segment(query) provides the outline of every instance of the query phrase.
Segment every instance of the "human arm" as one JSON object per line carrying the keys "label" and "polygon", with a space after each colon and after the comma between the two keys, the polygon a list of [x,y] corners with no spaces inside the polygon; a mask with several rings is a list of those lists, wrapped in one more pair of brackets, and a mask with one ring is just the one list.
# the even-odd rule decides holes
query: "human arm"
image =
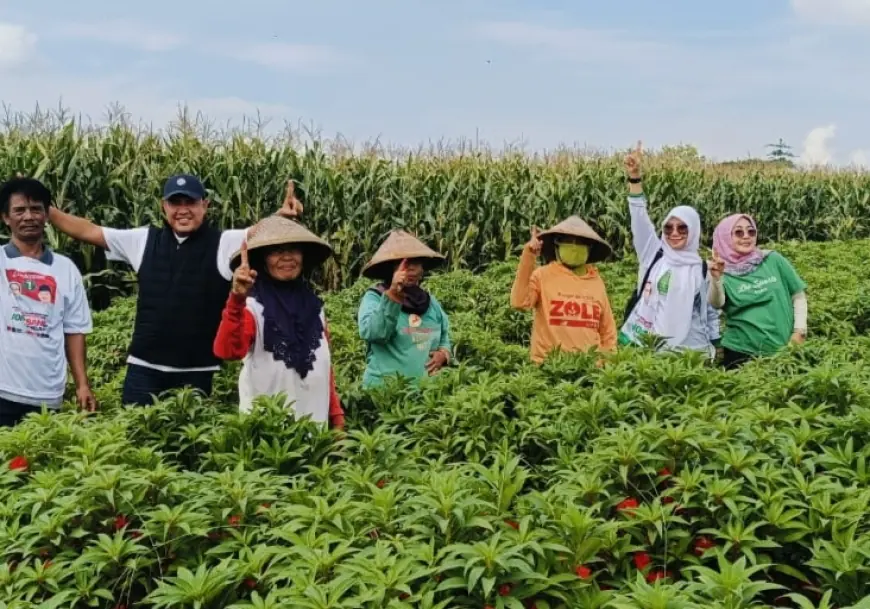
{"label": "human arm", "polygon": [[90,388],[87,372],[86,337],[92,330],[92,318],[81,274],[75,266],[70,262],[70,283],[73,287],[70,295],[64,295],[64,311],[63,316],[64,348],[71,375],[75,384],[77,402],[80,408],[92,411],[96,409],[97,404]]}
{"label": "human arm", "polygon": [[526,244],[522,252],[515,279],[511,290],[510,303],[512,308],[522,310],[533,309],[538,303],[540,292],[539,283],[533,280],[533,275],[537,257],[541,253],[542,243],[538,235],[537,229],[533,227],[531,240]]}
{"label": "human arm", "polygon": [[430,358],[426,365],[426,369],[429,375],[435,374],[442,368],[449,364],[452,356],[452,346],[450,338],[450,328],[449,319],[440,304],[433,296],[432,302],[434,306],[437,306],[440,316],[440,340],[435,350],[430,354]]}
{"label": "human arm", "polygon": [[604,307],[601,314],[599,329],[601,349],[602,352],[616,352],[617,348],[617,329],[613,312],[610,303],[609,298],[605,295]]}
{"label": "human arm", "polygon": [[256,322],[253,315],[246,307],[246,296],[234,293],[230,293],[222,313],[221,321],[213,343],[213,351],[215,356],[223,360],[231,361],[243,359],[250,351],[254,344],[256,335]]}
{"label": "human arm", "polygon": [[[705,298],[706,302],[707,312],[706,318],[707,322],[707,332],[709,340],[715,345],[717,345],[721,338],[721,330],[720,326],[721,314],[719,309],[715,308],[709,300]],[[706,289],[709,295],[710,286],[708,285]],[[709,279],[707,283],[712,283]]]}
{"label": "human arm", "polygon": [[358,314],[358,323],[360,337],[367,342],[376,343],[386,343],[395,335],[399,316],[401,312],[401,306],[397,300],[387,292],[382,295],[373,291],[368,291],[364,296]]}
{"label": "human arm", "polygon": [[48,214],[49,220],[54,227],[61,232],[75,239],[104,249],[108,249],[108,245],[102,227],[85,218],[79,217],[73,215],[62,211],[55,206],[50,206]]}
{"label": "human arm", "polygon": [[76,388],[76,400],[79,408],[92,412],[96,410],[97,404],[90,387],[87,372],[86,339],[86,334],[70,333],[64,335],[65,341],[65,352]]}
{"label": "human arm", "polygon": [[808,328],[808,303],[805,291],[801,291],[793,295],[792,299],[794,310],[794,330],[791,338],[791,342],[800,344],[804,342]]}
{"label": "human arm", "polygon": [[[633,245],[642,269],[651,262],[660,247],[660,239],[649,215],[646,198],[643,192],[642,182],[629,182],[629,192],[628,199]],[[642,145],[639,141],[636,150],[628,155],[625,160],[625,170],[630,180],[642,180]]]}
{"label": "human arm", "polygon": [[[332,428],[340,430],[344,430],[344,411],[336,387],[334,369],[331,365],[330,368],[329,408],[328,413],[329,421]],[[324,322],[324,331],[327,342],[331,350],[331,338],[328,327],[328,323]]]}

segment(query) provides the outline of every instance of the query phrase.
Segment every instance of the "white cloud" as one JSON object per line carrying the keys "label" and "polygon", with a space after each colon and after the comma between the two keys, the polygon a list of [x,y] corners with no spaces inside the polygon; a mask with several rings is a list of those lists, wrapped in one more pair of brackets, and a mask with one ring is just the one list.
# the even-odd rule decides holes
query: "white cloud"
{"label": "white cloud", "polygon": [[229,57],[258,64],[273,69],[290,71],[323,68],[341,62],[344,58],[336,50],[327,46],[279,43],[262,43],[224,52]]}
{"label": "white cloud", "polygon": [[611,60],[636,62],[640,56],[647,61],[652,53],[660,53],[669,49],[666,45],[638,40],[632,33],[610,30],[602,30],[572,27],[568,28],[553,27],[518,21],[495,21],[479,24],[476,29],[476,34],[483,38],[517,46],[542,48],[557,51],[575,59],[596,63]]}
{"label": "white cloud", "polygon": [[836,125],[833,124],[815,128],[809,132],[804,141],[804,147],[800,159],[801,163],[808,165],[826,165],[831,163],[833,158],[833,154],[829,146],[836,133]]}
{"label": "white cloud", "polygon": [[814,23],[820,23],[846,25],[853,25],[857,24],[870,25],[870,0],[791,0],[791,6],[796,15],[802,19]]}
{"label": "white cloud", "polygon": [[851,153],[850,158],[850,164],[854,166],[861,167],[870,167],[870,151],[864,150],[856,150]]}
{"label": "white cloud", "polygon": [[144,24],[126,20],[111,20],[111,21],[88,23],[71,23],[60,27],[59,32],[64,38],[101,42],[134,48],[150,52],[158,52],[167,51],[177,47],[182,43],[182,39],[178,36],[168,32],[152,28]]}
{"label": "white cloud", "polygon": [[0,68],[7,67],[14,67],[23,63],[31,54],[35,46],[37,39],[35,35],[22,26],[8,23],[0,23]]}

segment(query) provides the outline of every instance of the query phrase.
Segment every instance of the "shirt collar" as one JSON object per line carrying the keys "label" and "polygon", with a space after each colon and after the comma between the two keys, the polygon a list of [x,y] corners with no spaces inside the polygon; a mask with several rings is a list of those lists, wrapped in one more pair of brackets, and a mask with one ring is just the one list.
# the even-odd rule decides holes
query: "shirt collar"
{"label": "shirt collar", "polygon": [[[12,259],[22,257],[22,253],[11,241],[4,246],[4,250],[6,257]],[[51,266],[53,261],[53,254],[49,246],[43,245],[43,251],[38,260],[44,264]]]}

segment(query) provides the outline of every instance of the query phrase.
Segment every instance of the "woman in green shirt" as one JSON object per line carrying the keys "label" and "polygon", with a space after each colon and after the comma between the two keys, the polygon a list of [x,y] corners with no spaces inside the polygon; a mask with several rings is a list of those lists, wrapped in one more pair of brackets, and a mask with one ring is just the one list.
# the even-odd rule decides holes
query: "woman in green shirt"
{"label": "woman in green shirt", "polygon": [[757,245],[757,228],[753,218],[744,214],[735,214],[720,222],[714,233],[713,259],[709,265],[712,280],[709,289],[708,299],[713,306],[724,311],[726,319],[725,330],[721,342],[724,366],[729,369],[736,368],[754,357],[775,353],[789,343],[803,343],[807,329],[807,314],[806,285],[789,261],[777,252],[760,250]]}
{"label": "woman in green shirt", "polygon": [[431,249],[411,234],[398,230],[392,232],[363,270],[363,275],[379,282],[364,294],[358,314],[359,335],[367,344],[367,365],[363,379],[363,387],[381,385],[386,377],[397,375],[417,379],[432,375],[449,363],[451,354],[448,317],[435,297],[420,286],[424,273],[442,262],[444,257]]}

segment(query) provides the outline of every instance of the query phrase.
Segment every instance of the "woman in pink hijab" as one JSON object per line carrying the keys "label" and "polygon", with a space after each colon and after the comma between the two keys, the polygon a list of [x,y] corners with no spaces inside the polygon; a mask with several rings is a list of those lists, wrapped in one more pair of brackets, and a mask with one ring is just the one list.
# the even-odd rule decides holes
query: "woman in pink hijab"
{"label": "woman in pink hijab", "polygon": [[736,214],[725,219],[715,228],[712,259],[709,265],[711,277],[708,298],[711,305],[725,312],[726,325],[721,342],[724,354],[723,363],[727,369],[736,368],[754,357],[775,353],[789,343],[803,343],[807,330],[807,312],[806,285],[789,261],[777,252],[758,249],[758,230],[753,218],[744,214]]}

